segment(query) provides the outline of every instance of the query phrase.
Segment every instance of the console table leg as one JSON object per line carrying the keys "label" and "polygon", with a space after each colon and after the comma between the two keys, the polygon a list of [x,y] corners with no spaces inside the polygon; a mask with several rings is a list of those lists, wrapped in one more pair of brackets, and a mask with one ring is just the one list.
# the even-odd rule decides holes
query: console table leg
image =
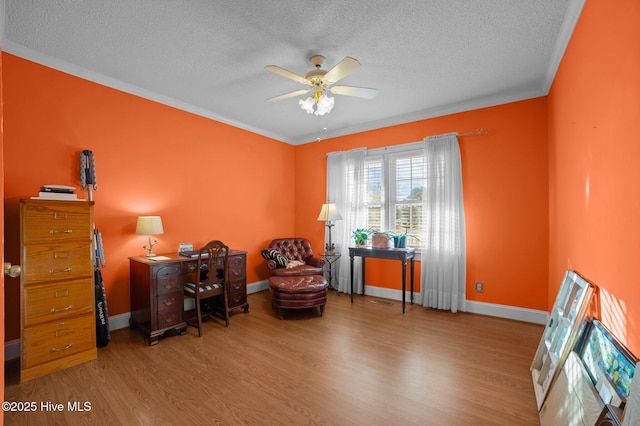
{"label": "console table leg", "polygon": [[364,297],[365,293],[365,257],[362,257],[362,294]]}
{"label": "console table leg", "polygon": [[410,283],[410,303],[413,304],[414,300],[414,259],[412,258],[410,262],[410,278],[411,282]]}
{"label": "console table leg", "polygon": [[402,306],[403,314],[405,313],[405,309],[406,289],[406,261],[403,260],[402,263]]}
{"label": "console table leg", "polygon": [[353,297],[354,289],[353,285],[354,277],[354,269],[353,271],[354,265],[354,256],[350,256],[350,291],[351,303],[353,303]]}

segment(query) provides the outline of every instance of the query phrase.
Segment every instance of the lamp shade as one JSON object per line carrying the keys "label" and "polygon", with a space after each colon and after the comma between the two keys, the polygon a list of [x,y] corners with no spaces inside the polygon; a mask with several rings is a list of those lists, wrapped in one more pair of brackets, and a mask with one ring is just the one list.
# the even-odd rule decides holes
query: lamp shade
{"label": "lamp shade", "polygon": [[322,205],[321,211],[318,217],[317,221],[328,221],[341,220],[342,218],[336,207],[334,203],[328,203]]}
{"label": "lamp shade", "polygon": [[160,216],[140,216],[137,221],[136,234],[145,235],[154,235],[163,234],[163,227],[162,222]]}

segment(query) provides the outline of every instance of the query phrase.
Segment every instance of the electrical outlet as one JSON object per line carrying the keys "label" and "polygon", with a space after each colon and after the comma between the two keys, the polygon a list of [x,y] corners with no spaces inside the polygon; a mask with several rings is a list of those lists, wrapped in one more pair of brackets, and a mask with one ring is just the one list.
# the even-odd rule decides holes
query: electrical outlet
{"label": "electrical outlet", "polygon": [[484,288],[484,286],[483,282],[478,281],[476,282],[475,283],[475,291],[480,293],[483,292]]}

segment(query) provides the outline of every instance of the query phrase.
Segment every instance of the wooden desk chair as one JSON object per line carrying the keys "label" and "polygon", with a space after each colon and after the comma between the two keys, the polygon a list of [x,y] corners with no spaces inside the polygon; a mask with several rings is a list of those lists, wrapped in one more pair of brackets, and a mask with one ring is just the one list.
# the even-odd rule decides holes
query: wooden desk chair
{"label": "wooden desk chair", "polygon": [[[197,260],[197,268],[195,272],[195,281],[184,283],[184,295],[194,299],[196,313],[195,318],[185,318],[187,324],[198,328],[198,335],[202,336],[202,319],[212,315],[215,315],[225,320],[225,326],[229,326],[229,316],[227,292],[229,287],[228,282],[228,258],[229,248],[223,242],[216,240],[212,240],[200,249]],[[201,302],[214,297],[221,299],[223,306],[218,303],[210,303],[205,313]]]}

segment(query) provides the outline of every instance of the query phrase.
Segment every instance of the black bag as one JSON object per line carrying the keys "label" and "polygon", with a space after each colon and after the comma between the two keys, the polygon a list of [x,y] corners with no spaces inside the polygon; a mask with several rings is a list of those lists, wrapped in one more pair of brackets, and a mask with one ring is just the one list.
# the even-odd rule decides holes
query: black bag
{"label": "black bag", "polygon": [[103,347],[107,345],[110,340],[110,333],[108,319],[108,315],[107,302],[105,290],[101,272],[99,269],[95,269],[95,286],[96,320],[96,347]]}

